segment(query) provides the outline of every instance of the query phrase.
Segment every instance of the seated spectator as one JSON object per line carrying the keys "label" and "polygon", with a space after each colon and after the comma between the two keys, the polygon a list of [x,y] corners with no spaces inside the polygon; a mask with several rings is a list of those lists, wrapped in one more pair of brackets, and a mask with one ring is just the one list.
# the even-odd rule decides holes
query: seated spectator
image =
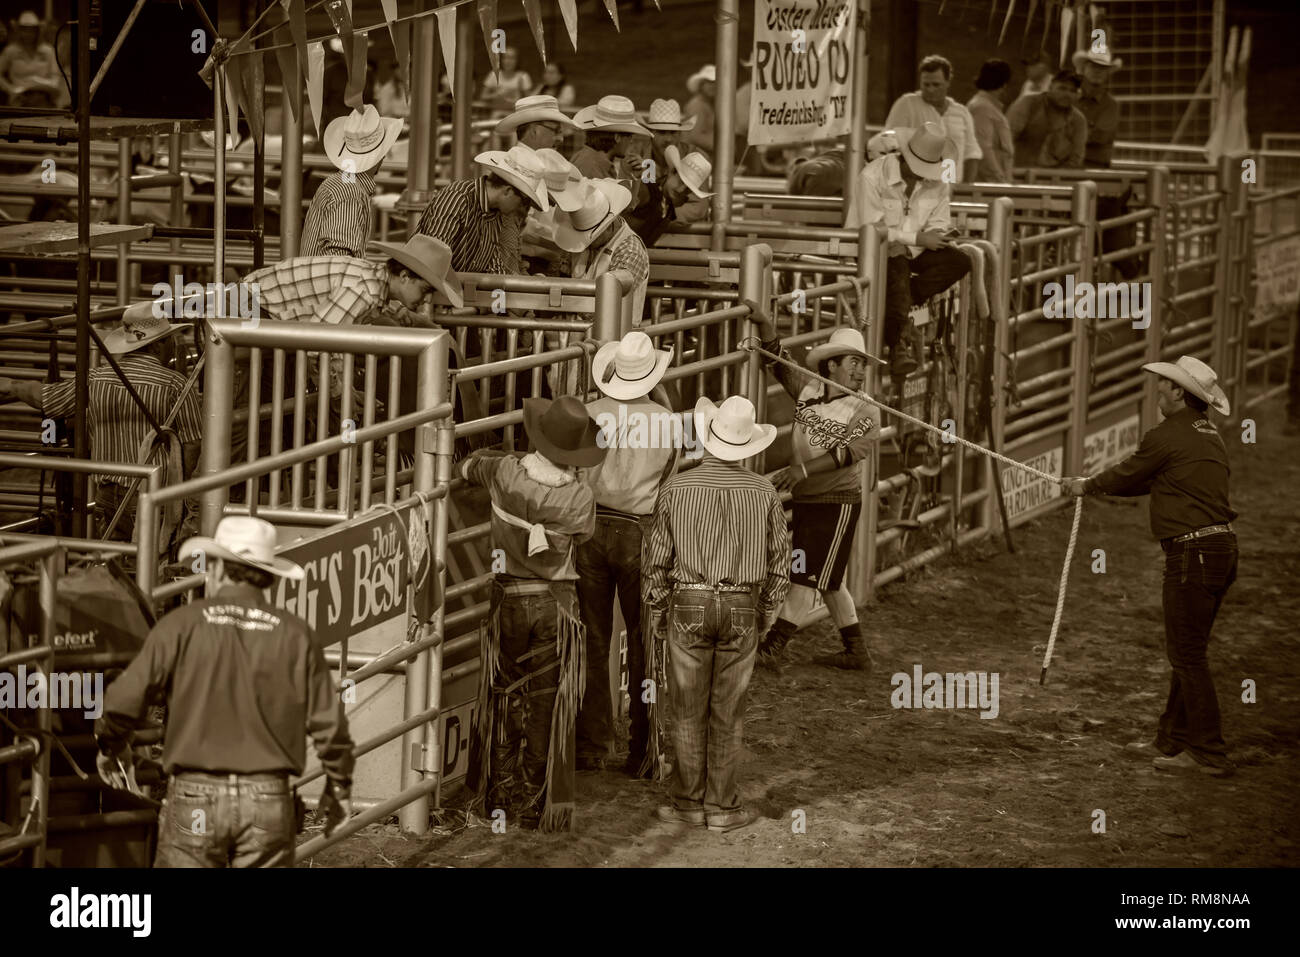
{"label": "seated spectator", "polygon": [[929,122],[938,123],[955,147],[956,161],[955,182],[970,182],[976,178],[978,162],[982,157],[982,151],[976,135],[973,119],[968,109],[948,95],[953,73],[952,64],[943,56],[931,55],[924,58],[919,67],[920,90],[901,95],[891,107],[885,123],[886,128],[901,128],[918,129]]}
{"label": "seated spectator", "polygon": [[530,91],[534,95],[545,95],[553,97],[560,107],[573,107],[576,102],[576,95],[574,87],[568,82],[566,74],[561,64],[555,60],[551,60],[546,64],[542,76],[542,81]]}
{"label": "seated spectator", "polygon": [[489,71],[482,83],[480,90],[480,99],[487,102],[493,109],[504,113],[509,112],[514,101],[530,94],[534,84],[528,73],[518,69],[519,54],[515,48],[508,47],[500,54],[500,72]]}
{"label": "seated spectator", "polygon": [[399,64],[393,64],[387,77],[375,86],[374,95],[375,104],[381,116],[405,119],[409,114],[410,105],[409,101],[410,95],[405,68]]}
{"label": "seated spectator", "polygon": [[977,181],[995,183],[1011,183],[1014,154],[1012,135],[1004,110],[1002,95],[1010,81],[1011,69],[1009,64],[999,59],[990,59],[983,64],[976,81],[977,93],[966,103],[974,122],[976,137],[983,155],[978,162],[976,177]]}
{"label": "seated spectator", "polygon": [[1084,116],[1075,106],[1079,95],[1080,78],[1068,69],[1055,75],[1048,93],[1020,97],[1008,110],[1007,119],[1014,141],[1016,167],[1079,168],[1083,166],[1087,126]]}
{"label": "seated spectator", "polygon": [[708,156],[712,155],[715,146],[714,139],[716,80],[716,67],[712,64],[707,64],[689,78],[686,85],[692,96],[688,101],[685,108],[685,116],[697,119],[693,128],[686,132],[684,139],[686,144],[702,151]]}
{"label": "seated spectator", "polygon": [[6,93],[8,105],[15,107],[54,108],[66,105],[70,98],[56,60],[54,47],[40,40],[41,20],[33,11],[24,11],[18,17],[12,37],[0,53],[0,92]]}

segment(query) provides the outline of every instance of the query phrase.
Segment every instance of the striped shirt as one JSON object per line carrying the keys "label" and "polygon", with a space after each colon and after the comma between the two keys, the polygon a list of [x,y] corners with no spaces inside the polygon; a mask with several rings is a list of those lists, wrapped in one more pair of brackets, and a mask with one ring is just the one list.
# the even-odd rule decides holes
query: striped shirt
{"label": "striped shirt", "polygon": [[316,191],[303,222],[299,246],[299,256],[344,256],[363,259],[371,230],[371,199],[377,191],[376,179],[369,173],[348,174],[354,182],[344,182],[342,172],[336,172],[327,178]]}
{"label": "striped shirt", "polygon": [[[502,212],[489,208],[485,179],[480,178],[452,182],[437,194],[426,207],[417,226],[417,233],[430,235],[445,242],[452,250],[452,269],[457,272],[518,273],[518,229],[510,226]],[[508,247],[512,233],[514,248],[513,257]]]}
{"label": "striped shirt", "polygon": [[[144,441],[152,427],[111,367],[106,363],[88,373],[88,423],[92,459],[105,462],[139,463]],[[163,366],[155,355],[138,352],[117,357],[116,361],[157,422],[161,425],[179,401],[179,409],[172,426],[183,445],[197,445],[202,437],[202,412],[197,388],[180,400],[186,377]],[[42,413],[52,418],[70,418],[75,412],[75,380],[45,385],[42,390]],[[107,474],[96,477],[103,483],[129,486],[129,476]]]}
{"label": "striped shirt", "polygon": [[758,607],[767,616],[782,603],[789,588],[791,545],[785,514],[778,495],[770,481],[733,462],[725,462],[706,454],[700,465],[667,481],[660,491],[644,551],[643,566],[646,600],[663,612],[675,583],[761,585]]}

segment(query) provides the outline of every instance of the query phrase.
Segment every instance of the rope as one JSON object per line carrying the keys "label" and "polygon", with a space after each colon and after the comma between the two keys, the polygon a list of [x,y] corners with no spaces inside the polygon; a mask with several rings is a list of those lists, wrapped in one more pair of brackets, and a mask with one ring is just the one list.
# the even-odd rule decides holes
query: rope
{"label": "rope", "polygon": [[1042,667],[1040,677],[1040,686],[1044,686],[1063,612],[1068,579],[1068,573],[1077,540],[1081,518],[1083,499],[1079,496],[1075,501],[1074,515],[1065,559],[1062,569],[1054,617]]}

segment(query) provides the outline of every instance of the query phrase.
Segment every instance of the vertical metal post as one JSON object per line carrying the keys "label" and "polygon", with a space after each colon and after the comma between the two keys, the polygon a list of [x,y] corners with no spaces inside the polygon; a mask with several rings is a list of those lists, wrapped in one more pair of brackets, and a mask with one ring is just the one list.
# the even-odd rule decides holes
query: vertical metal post
{"label": "vertical metal post", "polygon": [[157,584],[157,575],[160,564],[158,533],[160,519],[154,501],[162,486],[162,469],[160,465],[150,473],[146,482],[146,490],[140,494],[137,506],[137,530],[136,583],[150,608],[154,609],[153,590]]}
{"label": "vertical metal post", "polygon": [[1216,372],[1234,410],[1237,405],[1236,378],[1232,347],[1234,330],[1232,326],[1233,311],[1231,307],[1232,293],[1233,258],[1236,250],[1236,221],[1233,217],[1237,207],[1237,194],[1241,186],[1239,168],[1233,170],[1233,157],[1223,156],[1219,158],[1217,184],[1219,198],[1217,221],[1220,227],[1216,239],[1215,289],[1213,299],[1213,330],[1212,365]]}
{"label": "vertical metal post", "polygon": [[[739,286],[741,302],[748,300],[758,303],[765,310],[770,308],[772,248],[765,243],[748,246],[742,251]],[[750,351],[747,356],[742,372],[741,393],[747,396],[754,405],[760,421],[765,421],[766,379],[761,356],[756,352]],[[743,319],[744,337],[757,335],[757,330],[753,317]]]}
{"label": "vertical metal post", "polygon": [[[1079,474],[1082,468],[1090,389],[1091,347],[1092,318],[1081,317],[1076,314],[1073,323],[1073,391],[1065,449],[1064,474]],[[1077,245],[1078,269],[1075,279],[1076,283],[1090,282],[1094,279],[1097,228],[1096,219],[1096,184],[1089,179],[1075,184],[1072,195],[1072,223],[1082,231]]]}
{"label": "vertical metal post", "polygon": [[[260,269],[265,263],[265,206],[266,172],[265,125],[264,118],[260,134],[253,137],[253,217],[252,226],[254,231],[253,250],[253,269]],[[265,80],[262,54],[255,54],[247,59],[246,66],[250,79],[248,87],[252,96],[256,97],[258,102],[250,105],[250,109],[258,109],[265,119]],[[224,281],[221,276],[217,281]]]}
{"label": "vertical metal post", "polygon": [[[169,213],[169,224],[173,226],[185,226],[184,185],[180,181],[171,187]],[[168,163],[169,174],[179,176],[182,170],[182,152],[183,136],[178,130],[179,124],[174,124],[173,131],[169,134]],[[169,265],[167,279],[170,283],[175,276],[184,272],[179,260],[181,249],[181,241],[178,236],[169,240],[169,252],[178,259]]]}
{"label": "vertical metal post", "polygon": [[[427,728],[432,738],[429,747],[430,760],[439,776],[439,784],[434,797],[435,806],[441,806],[444,727],[441,712],[443,702],[442,687],[443,645],[439,644],[431,650],[428,708],[439,708],[438,718]],[[449,416],[438,424],[435,475],[435,487],[448,487],[453,477],[453,460],[455,436],[453,419]],[[446,555],[450,505],[449,497],[445,494],[433,503],[433,555],[435,560],[430,569],[430,574],[439,576],[438,588],[445,588],[446,567],[444,562],[440,571],[435,557]],[[445,639],[445,603],[436,610],[432,628]],[[439,401],[450,400],[450,389],[444,389]]]}
{"label": "vertical metal post", "polygon": [[[985,439],[997,452],[1003,449],[1005,416],[1003,384],[1006,377],[1006,355],[1009,321],[1008,298],[1010,294],[1010,271],[1011,265],[1013,200],[1008,197],[1000,197],[990,202],[986,236],[995,246],[999,257],[996,289],[990,295],[991,321],[994,325],[987,347],[994,350],[993,369],[993,381],[985,385],[991,390],[989,432]],[[984,528],[991,532],[995,526],[997,488],[994,470],[997,466],[992,458],[984,456],[984,483],[989,492],[981,506],[981,520]]]}
{"label": "vertical metal post", "polygon": [[1233,377],[1235,389],[1231,401],[1231,422],[1239,421],[1249,399],[1249,368],[1250,326],[1252,315],[1251,300],[1255,219],[1248,188],[1241,182],[1240,171],[1244,155],[1238,154],[1229,158],[1228,169],[1234,169],[1232,200],[1228,217],[1233,248],[1229,280],[1230,294],[1228,312],[1229,332],[1236,338],[1236,350],[1232,357],[1234,369]]}
{"label": "vertical metal post", "polygon": [[298,256],[302,215],[302,140],[303,116],[302,91],[300,85],[293,88],[286,82],[282,95],[282,128],[280,198],[280,247],[279,258],[282,260]]}
{"label": "vertical metal post", "polygon": [[476,41],[472,10],[464,5],[457,7],[456,18],[457,52],[454,70],[454,91],[452,142],[452,180],[468,179],[471,175],[472,141],[471,127],[472,117],[471,110],[474,83],[473,66]]}
{"label": "vertical metal post", "polygon": [[[1149,241],[1154,245],[1149,256],[1149,274],[1153,294],[1149,298],[1149,324],[1144,333],[1146,337],[1146,363],[1160,361],[1164,336],[1163,305],[1166,293],[1165,284],[1166,239],[1167,231],[1165,223],[1169,169],[1165,166],[1157,166],[1148,172],[1147,203],[1152,210],[1152,219],[1148,221]],[[1158,423],[1158,406],[1155,376],[1143,375],[1140,411],[1140,424],[1144,431]],[[1216,340],[1219,333],[1215,330]]]}
{"label": "vertical metal post", "polygon": [[854,35],[852,86],[850,94],[850,108],[851,116],[843,192],[845,211],[852,209],[857,202],[858,176],[865,162],[870,26],[870,2],[858,1],[857,24]]}
{"label": "vertical metal post", "polygon": [[[431,198],[437,150],[437,103],[438,85],[437,68],[438,60],[435,16],[424,16],[413,21],[409,86],[411,94],[410,115],[410,136],[407,169],[407,186],[404,202],[413,208],[427,204]],[[413,232],[419,216],[408,216],[408,229]]]}
{"label": "vertical metal post", "polygon": [[735,157],[734,153],[735,141],[736,80],[738,60],[739,26],[739,0],[717,0],[717,26],[715,52],[717,81],[715,85],[714,178],[716,192],[713,199],[712,230],[712,249],[724,250],[726,241],[725,225],[731,221]]}
{"label": "vertical metal post", "polygon": [[[622,285],[617,275],[608,271],[596,279],[595,312],[592,328],[592,337],[603,343],[621,339],[624,327],[623,318],[624,293]],[[639,321],[639,317],[632,317],[632,321]],[[632,323],[627,323],[629,330]]]}
{"label": "vertical metal post", "polygon": [[[119,174],[117,194],[118,222],[125,224],[131,224],[131,173],[132,141],[128,135],[118,139],[118,160]],[[131,300],[130,265],[130,244],[123,243],[117,246],[117,292],[116,301],[118,305],[127,305]]]}
{"label": "vertical metal post", "polygon": [[[35,829],[42,837],[41,842],[32,848],[32,862],[34,867],[41,868],[45,866],[46,845],[50,792],[50,763],[52,720],[50,674],[53,658],[51,654],[33,663],[40,672],[48,695],[44,705],[38,710],[37,727],[41,741],[39,752],[33,763],[30,801],[36,812]],[[56,627],[57,601],[56,583],[62,551],[61,547],[39,560],[39,602],[41,610],[41,645],[53,650]]]}
{"label": "vertical metal post", "polygon": [[224,282],[224,250],[226,175],[225,153],[227,139],[225,125],[226,117],[223,96],[223,70],[219,69],[214,72],[213,83],[214,115],[214,194],[213,217],[214,271],[212,282]]}
{"label": "vertical metal post", "polygon": [[[199,469],[201,475],[211,475],[226,469],[230,462],[234,380],[233,345],[209,325],[207,335],[206,354],[207,358],[203,394],[204,438]],[[222,487],[203,492],[200,517],[202,534],[212,536],[222,515],[228,496],[228,488]],[[257,440],[256,420],[250,419],[249,443],[255,447]],[[250,498],[250,506],[256,503]]]}
{"label": "vertical metal post", "polygon": [[[78,225],[77,308],[74,385],[75,426],[74,453],[78,459],[90,458],[88,394],[88,376],[90,369],[89,328],[91,259],[90,254],[90,101],[89,89],[90,71],[89,0],[77,0],[77,31],[78,83],[77,108],[78,130],[78,169],[84,174],[78,176]],[[72,535],[79,538],[85,536],[89,494],[89,474],[73,473],[70,477],[72,485]]]}

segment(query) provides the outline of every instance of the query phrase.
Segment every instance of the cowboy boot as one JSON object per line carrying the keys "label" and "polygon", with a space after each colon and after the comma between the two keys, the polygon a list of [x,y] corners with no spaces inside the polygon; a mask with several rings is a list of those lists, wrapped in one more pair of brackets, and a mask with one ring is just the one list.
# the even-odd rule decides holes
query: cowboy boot
{"label": "cowboy boot", "polygon": [[858,632],[857,634],[841,635],[845,651],[814,657],[814,663],[846,670],[854,670],[870,672],[874,664],[867,649],[865,639]]}
{"label": "cowboy boot", "polygon": [[784,657],[784,651],[794,637],[798,627],[793,623],[778,617],[761,642],[758,651],[758,660],[760,664],[775,667],[779,666]]}

